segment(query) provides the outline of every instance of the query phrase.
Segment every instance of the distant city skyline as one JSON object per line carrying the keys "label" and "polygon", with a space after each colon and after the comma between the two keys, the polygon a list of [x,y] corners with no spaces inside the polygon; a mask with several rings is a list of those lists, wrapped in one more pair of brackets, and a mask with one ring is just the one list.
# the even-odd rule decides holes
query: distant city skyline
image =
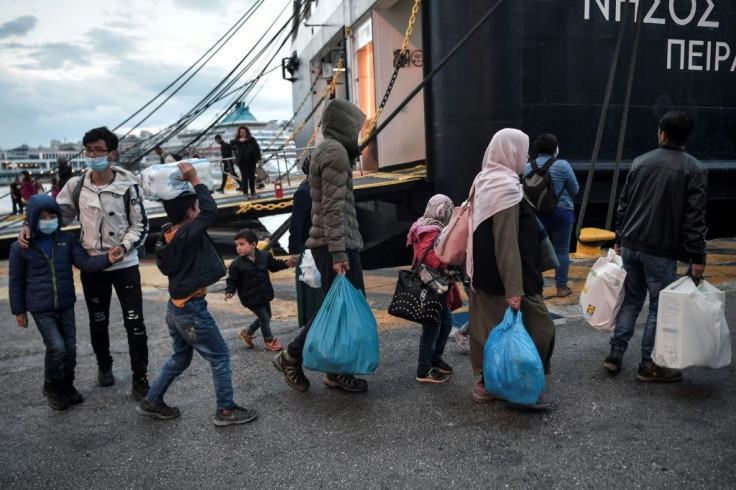
{"label": "distant city skyline", "polygon": [[[155,2],[130,0],[124,4],[112,3],[99,4],[83,0],[17,2],[9,0],[0,0],[0,111],[0,148],[8,150],[25,144],[32,148],[48,146],[52,140],[74,145],[88,129],[104,125],[112,129],[125,120],[181,74],[211,47],[252,5],[253,1],[239,3],[222,0],[162,0]],[[271,23],[284,24],[291,14],[291,0],[270,0],[261,6],[250,21],[189,83],[146,122],[141,129],[155,132],[177,120],[207,94],[247,54]],[[263,121],[289,119],[292,114],[291,100],[282,96],[292,91],[290,83],[281,79],[280,69],[276,69],[261,82],[246,100],[256,118]],[[192,123],[191,128],[204,127],[231,99],[225,99]],[[249,70],[235,86],[240,86],[264,67],[265,60]],[[267,67],[273,69],[288,54],[289,42]],[[118,129],[118,133],[127,132],[129,126]]]}

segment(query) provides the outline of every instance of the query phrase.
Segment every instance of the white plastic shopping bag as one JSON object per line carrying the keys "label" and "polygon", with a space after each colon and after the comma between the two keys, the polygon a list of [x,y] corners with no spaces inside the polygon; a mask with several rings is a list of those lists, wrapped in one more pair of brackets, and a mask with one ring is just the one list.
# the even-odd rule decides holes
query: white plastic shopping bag
{"label": "white plastic shopping bag", "polygon": [[[174,163],[156,164],[151,166],[143,170],[140,175],[141,186],[145,196],[149,199],[156,200],[161,199],[166,200],[175,198],[184,191],[189,190],[193,192],[193,188],[189,182],[178,180],[181,176],[178,166],[179,161]],[[194,167],[201,182],[206,185],[211,192],[214,187],[210,162],[206,159],[187,159],[183,162],[191,163]]]}
{"label": "white plastic shopping bag", "polygon": [[729,329],[725,317],[725,294],[703,279],[697,287],[690,277],[682,277],[660,292],[659,300],[655,342],[652,357],[655,364],[665,367],[679,369],[694,367],[721,368],[731,363],[731,342]]}
{"label": "white plastic shopping bag", "polygon": [[300,266],[301,272],[299,279],[308,285],[313,288],[321,288],[321,275],[317,267],[314,259],[312,255],[311,250],[307,249],[304,253]]}
{"label": "white plastic shopping bag", "polygon": [[609,249],[607,257],[602,257],[598,259],[590,271],[580,295],[579,302],[585,320],[596,329],[611,331],[615,328],[615,320],[624,298],[624,283],[626,276],[621,257],[617,255],[613,249]]}

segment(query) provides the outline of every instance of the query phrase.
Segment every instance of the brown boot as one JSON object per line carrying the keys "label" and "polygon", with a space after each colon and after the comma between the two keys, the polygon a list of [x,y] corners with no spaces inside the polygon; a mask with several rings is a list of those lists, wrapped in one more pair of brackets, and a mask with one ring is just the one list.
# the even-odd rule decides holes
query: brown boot
{"label": "brown boot", "polygon": [[562,286],[564,287],[557,287],[557,297],[564,297],[568,296],[572,294],[572,290],[568,287],[566,286]]}

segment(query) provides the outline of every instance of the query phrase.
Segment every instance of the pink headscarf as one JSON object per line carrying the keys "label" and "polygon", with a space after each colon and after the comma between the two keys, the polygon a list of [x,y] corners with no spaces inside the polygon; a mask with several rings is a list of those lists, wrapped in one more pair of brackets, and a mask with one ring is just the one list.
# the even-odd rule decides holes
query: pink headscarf
{"label": "pink headscarf", "polygon": [[476,177],[473,184],[474,194],[469,211],[469,233],[467,249],[466,271],[471,280],[473,275],[473,233],[481,223],[497,213],[518,204],[523,199],[523,191],[519,176],[523,170],[528,157],[529,137],[518,129],[506,128],[497,132],[493,137],[485,153],[481,172]]}

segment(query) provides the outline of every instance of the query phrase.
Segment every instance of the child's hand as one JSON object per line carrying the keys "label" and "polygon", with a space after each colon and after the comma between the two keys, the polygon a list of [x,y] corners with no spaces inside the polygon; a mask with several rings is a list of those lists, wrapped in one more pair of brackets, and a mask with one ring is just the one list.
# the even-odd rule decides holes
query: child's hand
{"label": "child's hand", "polygon": [[124,256],[124,251],[123,247],[119,246],[114,246],[109,250],[108,255],[108,261],[113,264],[120,261]]}
{"label": "child's hand", "polygon": [[287,266],[290,267],[295,267],[299,257],[299,255],[290,255],[286,262]]}
{"label": "child's hand", "polygon": [[234,293],[230,292],[226,292],[225,295],[225,301],[231,300],[234,295]]}
{"label": "child's hand", "polygon": [[27,313],[23,313],[21,314],[17,314],[16,316],[16,320],[19,326],[23,328],[27,328],[28,326],[28,318]]}

